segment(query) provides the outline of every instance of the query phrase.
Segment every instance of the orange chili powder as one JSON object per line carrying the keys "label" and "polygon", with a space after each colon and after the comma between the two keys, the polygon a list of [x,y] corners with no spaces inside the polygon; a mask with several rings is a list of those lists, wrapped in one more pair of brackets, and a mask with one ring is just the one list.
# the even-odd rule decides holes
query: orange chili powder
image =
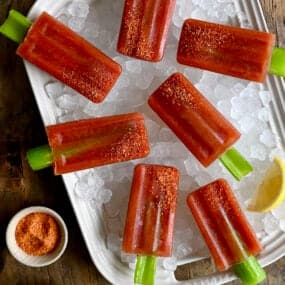
{"label": "orange chili powder", "polygon": [[44,255],[53,251],[56,247],[59,241],[60,237],[60,230],[57,222],[51,215],[44,213],[39,212],[35,212],[28,215],[22,218],[17,225],[15,235],[16,241],[19,247],[28,254],[36,256]]}

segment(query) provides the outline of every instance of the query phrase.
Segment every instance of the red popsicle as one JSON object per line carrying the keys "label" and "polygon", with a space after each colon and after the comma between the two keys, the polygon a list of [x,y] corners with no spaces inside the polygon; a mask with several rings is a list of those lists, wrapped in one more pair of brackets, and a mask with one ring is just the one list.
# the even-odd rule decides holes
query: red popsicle
{"label": "red popsicle", "polygon": [[[189,194],[187,200],[188,205],[202,234],[211,253],[219,270],[223,271],[233,266],[237,274],[242,273],[241,279],[254,277],[264,279],[266,275],[254,257],[261,252],[262,247],[253,230],[242,211],[228,183],[223,179],[220,179],[208,184]],[[263,280],[256,280],[252,283],[243,283],[246,284],[257,284]],[[245,274],[249,270],[253,275]]]}
{"label": "red popsicle", "polygon": [[150,96],[148,102],[151,107],[160,117],[173,131],[177,136],[200,162],[206,167],[214,161],[228,149],[240,136],[240,134],[229,121],[225,119],[220,112],[191,84],[183,74],[179,73],[174,73]]}
{"label": "red popsicle", "polygon": [[[74,89],[92,101],[96,103],[102,102],[117,80],[121,72],[121,66],[84,39],[74,32],[68,27],[61,23],[44,11],[36,21],[32,24],[22,42],[17,49],[17,54],[38,67]],[[20,17],[16,11],[11,11],[13,17],[13,13]]]}
{"label": "red popsicle", "polygon": [[268,71],[273,47],[275,40],[275,36],[269,33],[218,24],[193,19],[189,19],[184,22],[181,34],[177,54],[177,61],[182,64],[200,68],[216,72],[241,78],[259,82],[263,82]]}
{"label": "red popsicle", "polygon": [[144,164],[140,164],[135,167],[132,186],[130,196],[123,240],[123,251],[129,253],[138,255],[136,265],[134,280],[134,284],[144,284],[153,285],[156,266],[156,257],[161,256],[165,257],[170,256],[172,251],[174,224],[179,177],[179,173],[177,169],[173,167],[161,165]]}
{"label": "red popsicle", "polygon": [[177,169],[173,167],[158,165],[139,164],[135,168],[126,221],[123,243],[123,251],[135,254],[163,256],[171,256],[172,247],[174,224],[179,173]]}
{"label": "red popsicle", "polygon": [[[52,125],[46,128],[50,149],[48,148],[47,153],[51,155],[53,165],[55,174],[61,174],[93,167],[129,160],[145,157],[149,152],[149,144],[143,116],[139,113],[117,115],[92,119],[88,119]],[[45,148],[43,153],[39,153],[38,148],[28,151],[28,159],[33,169],[37,170],[49,166],[42,162],[41,158],[45,159],[46,153]]]}
{"label": "red popsicle", "polygon": [[125,2],[117,48],[118,52],[128,56],[155,62],[160,60],[163,56],[166,41],[175,6],[175,0],[125,0]]}

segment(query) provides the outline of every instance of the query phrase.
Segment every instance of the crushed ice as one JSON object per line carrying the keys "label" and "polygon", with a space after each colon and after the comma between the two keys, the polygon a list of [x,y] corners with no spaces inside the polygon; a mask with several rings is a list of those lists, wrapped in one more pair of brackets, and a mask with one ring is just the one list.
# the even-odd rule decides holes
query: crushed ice
{"label": "crushed ice", "polygon": [[[61,83],[52,81],[46,84],[45,89],[58,123],[76,119],[136,111],[144,112],[151,144],[151,153],[146,159],[101,167],[77,173],[78,179],[74,191],[77,197],[97,207],[103,204],[103,213],[108,233],[106,246],[121,258],[122,262],[129,263],[129,267],[134,268],[134,257],[121,253],[121,244],[133,169],[136,163],[143,162],[169,164],[178,167],[181,173],[180,188],[174,243],[173,257],[160,262],[163,269],[173,271],[181,260],[208,253],[205,245],[185,203],[185,198],[188,192],[219,177],[226,178],[232,186],[243,208],[250,197],[268,164],[276,154],[284,156],[276,146],[275,136],[267,124],[270,119],[269,107],[272,94],[263,88],[263,85],[179,65],[176,61],[177,40],[179,36],[181,25],[185,19],[191,17],[221,23],[237,23],[238,16],[240,26],[251,27],[243,11],[236,11],[232,0],[178,0],[164,58],[157,64],[135,60],[118,54],[115,49],[124,1],[82,1],[76,0],[59,13],[57,17],[94,44],[122,65],[123,72],[115,86],[104,102],[99,105],[94,104]],[[184,73],[195,85],[243,134],[235,146],[254,166],[255,171],[239,183],[217,161],[207,169],[202,167],[158,117],[151,112],[146,102],[147,97],[175,70]],[[256,214],[245,212],[260,238],[270,234],[278,227],[285,232],[284,204],[269,214]]]}

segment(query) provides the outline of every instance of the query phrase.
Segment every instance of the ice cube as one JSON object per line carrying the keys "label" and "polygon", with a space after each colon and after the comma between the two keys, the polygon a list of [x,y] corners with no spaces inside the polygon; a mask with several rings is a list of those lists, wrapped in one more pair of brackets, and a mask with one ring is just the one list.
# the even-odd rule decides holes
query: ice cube
{"label": "ice cube", "polygon": [[276,231],[277,231],[279,226],[279,222],[271,213],[267,213],[264,218],[263,220],[264,224],[264,229],[266,233],[271,234]]}
{"label": "ice cube", "polygon": [[266,159],[267,155],[267,150],[263,144],[256,143],[258,144],[252,145],[250,147],[250,157],[253,158],[263,161]]}
{"label": "ice cube", "polygon": [[150,139],[153,140],[158,134],[160,129],[160,125],[158,124],[154,121],[150,119],[146,119],[145,122],[147,128],[147,132]]}
{"label": "ice cube", "polygon": [[271,101],[272,97],[271,92],[264,90],[263,90],[259,92],[259,95],[261,99],[263,105],[265,106],[269,106],[269,104]]}
{"label": "ice cube", "polygon": [[[192,6],[190,1],[188,1],[187,4],[184,5],[179,7],[178,14],[182,19],[187,19],[191,17],[191,13],[193,10],[193,6]],[[178,24],[178,27],[181,27],[182,25],[182,21],[179,26]]]}
{"label": "ice cube", "polygon": [[136,78],[136,86],[141,89],[143,90],[147,89],[150,85],[154,77],[154,74],[151,72],[142,72],[142,74]]}
{"label": "ice cube", "polygon": [[270,117],[270,114],[268,108],[265,107],[261,109],[258,112],[258,119],[263,122],[268,122]]}
{"label": "ice cube", "polygon": [[108,189],[100,189],[97,194],[94,200],[98,203],[101,204],[103,204],[108,203],[111,199],[112,195],[112,191]]}
{"label": "ice cube", "polygon": [[264,220],[265,214],[255,213],[250,212],[246,211],[245,211],[247,218],[249,222],[253,227],[255,231],[256,232],[258,233],[264,230]]}
{"label": "ice cube", "polygon": [[184,162],[186,170],[188,174],[188,175],[193,176],[195,176],[199,171],[200,173],[201,169],[198,163],[191,157],[190,157],[188,158],[184,161]]}
{"label": "ice cube", "polygon": [[191,14],[191,18],[203,20],[206,20],[207,18],[207,14],[204,10],[197,8],[193,10]]}
{"label": "ice cube", "polygon": [[231,104],[229,100],[220,100],[222,101],[218,101],[217,106],[217,108],[225,117],[230,118],[231,110]]}
{"label": "ice cube", "polygon": [[198,184],[199,186],[203,186],[211,182],[212,180],[212,178],[210,174],[204,172],[200,172],[202,173],[197,174],[195,178],[195,180]]}
{"label": "ice cube", "polygon": [[[79,100],[79,95],[68,94],[64,94],[60,96],[54,101],[59,108],[69,110],[74,110],[74,109],[82,107],[81,104],[82,101]],[[84,105],[83,103],[82,105]]]}
{"label": "ice cube", "polygon": [[254,118],[250,115],[246,116],[244,116],[239,120],[240,128],[243,133],[248,133],[256,126],[256,122]]}
{"label": "ice cube", "polygon": [[111,233],[110,232],[107,236],[107,248],[114,253],[119,253],[121,250],[121,240],[118,235]]}
{"label": "ice cube", "polygon": [[188,67],[186,68],[185,69],[183,73],[185,76],[186,77],[194,84],[198,83],[202,77],[203,73],[204,72],[200,70],[195,68]]}
{"label": "ice cube", "polygon": [[163,266],[166,270],[171,271],[175,271],[177,267],[177,261],[176,257],[167,257],[163,259]]}
{"label": "ice cube", "polygon": [[185,257],[190,255],[193,251],[192,247],[190,246],[189,242],[187,243],[183,243],[183,242],[177,246],[175,251],[175,255],[177,259],[181,259],[185,258]]}
{"label": "ice cube", "polygon": [[123,72],[122,74],[117,81],[115,85],[115,86],[118,90],[128,87],[130,84],[130,80],[128,74]]}
{"label": "ice cube", "polygon": [[131,73],[140,74],[142,70],[140,61],[136,60],[130,60],[126,62],[126,70]]}
{"label": "ice cube", "polygon": [[77,1],[79,0],[71,2],[67,9],[70,15],[77,17],[86,18],[89,12],[89,4],[84,1]]}
{"label": "ice cube", "polygon": [[239,96],[240,94],[246,87],[245,85],[241,83],[238,83],[234,85],[231,89],[231,91],[234,95]]}
{"label": "ice cube", "polygon": [[265,145],[270,148],[272,148],[276,145],[275,141],[275,137],[272,132],[272,131],[268,129],[269,130],[264,130],[260,136],[259,138],[261,143],[262,142]]}
{"label": "ice cube", "polygon": [[230,90],[225,86],[221,84],[217,84],[215,88],[214,86],[214,92],[216,100],[216,102],[217,102],[222,99],[227,99],[231,94]]}
{"label": "ice cube", "polygon": [[63,90],[64,85],[61,83],[57,81],[53,82],[48,82],[44,87],[47,94],[49,98],[54,99],[55,99],[61,95]]}
{"label": "ice cube", "polygon": [[76,196],[83,200],[87,201],[91,201],[95,198],[97,194],[97,190],[93,187],[92,187],[87,184],[82,182],[78,182],[78,184],[77,182],[74,190],[76,195]]}
{"label": "ice cube", "polygon": [[77,17],[78,16],[73,16],[71,17],[70,17],[67,24],[68,24],[68,25],[72,30],[76,32],[80,32],[83,28],[85,23],[85,18]]}
{"label": "ice cube", "polygon": [[234,6],[231,2],[230,4],[227,4],[224,9],[224,11],[226,14],[227,15],[230,17],[234,17],[236,15],[236,11]]}
{"label": "ice cube", "polygon": [[162,128],[159,132],[158,136],[158,140],[164,142],[171,141],[175,140],[175,137],[172,131],[168,128]]}

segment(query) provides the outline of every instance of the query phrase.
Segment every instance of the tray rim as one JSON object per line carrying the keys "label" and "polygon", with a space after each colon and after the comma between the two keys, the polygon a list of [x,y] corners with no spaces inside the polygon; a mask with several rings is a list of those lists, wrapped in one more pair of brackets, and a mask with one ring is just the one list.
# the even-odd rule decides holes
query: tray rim
{"label": "tray rim", "polygon": [[[103,217],[100,209],[93,209],[86,207],[86,203],[75,198],[73,194],[73,188],[76,182],[76,177],[73,173],[61,175],[83,237],[91,258],[94,264],[103,276],[112,284],[115,279],[117,283],[123,282],[123,284],[133,284],[132,279],[132,271],[122,264],[118,264],[112,260],[113,254],[104,255],[105,238],[105,230],[102,221]],[[48,111],[49,102],[47,102],[45,94],[44,85],[40,86],[40,82],[46,82],[50,80],[50,76],[39,70],[28,62],[24,61],[25,66],[40,113],[44,126],[55,123],[55,119],[51,112]],[[211,275],[183,281],[177,281],[174,276],[173,272],[169,272],[169,276],[165,277],[160,280],[158,277],[157,281],[162,281],[166,284],[189,284],[197,285],[216,284],[223,284],[237,278],[231,272],[221,273],[219,272]],[[268,253],[264,257],[264,253],[259,257],[260,263],[264,266],[271,264],[280,258],[285,255],[285,233],[280,231],[274,235],[276,239],[272,242],[270,238],[266,243]],[[268,31],[261,5],[259,0],[255,1],[234,0],[235,5],[240,8],[246,10],[246,14],[255,16],[255,20],[250,17],[250,21],[255,21],[254,27],[259,29]],[[31,8],[28,14],[29,19],[34,19],[44,10],[54,15],[61,7],[74,0],[65,0],[53,2],[42,0],[37,0]],[[284,79],[268,76],[266,82],[267,87],[271,90],[275,89],[280,93],[281,91],[285,92]],[[100,225],[95,229],[91,229],[96,232],[96,236],[102,239],[104,242],[98,243],[96,248],[93,247],[86,228],[86,224],[92,218],[92,224]],[[90,210],[89,215],[83,215],[79,209],[84,208],[88,211]],[[111,264],[116,271],[108,270]],[[279,129],[273,126],[277,134]],[[282,104],[282,109],[285,109],[284,104]],[[93,0],[84,0],[90,2]],[[278,117],[276,120],[280,123]]]}

